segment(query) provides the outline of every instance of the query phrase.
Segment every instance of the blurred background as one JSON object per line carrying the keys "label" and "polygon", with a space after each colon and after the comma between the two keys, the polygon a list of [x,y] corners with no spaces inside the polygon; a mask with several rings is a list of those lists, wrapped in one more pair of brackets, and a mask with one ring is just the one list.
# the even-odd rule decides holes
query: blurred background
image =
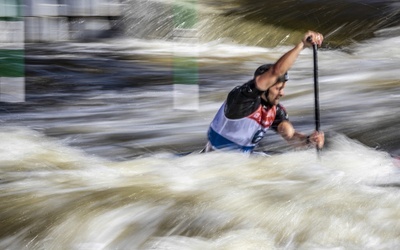
{"label": "blurred background", "polygon": [[[400,155],[400,82],[399,78],[400,50],[399,2],[394,0],[288,0],[284,1],[230,0],[0,0],[0,249],[173,249],[398,249],[400,245],[399,161],[394,156]],[[326,145],[318,158],[314,149],[300,151],[291,147],[271,131],[256,150],[274,153],[269,158],[222,152],[193,155],[204,147],[209,124],[231,89],[252,79],[254,70],[261,64],[273,62],[299,42],[306,30],[316,30],[325,35],[325,42],[318,52],[320,93],[321,127],[326,136]],[[296,129],[307,134],[314,130],[313,51],[305,48],[290,71],[282,103]]]}
{"label": "blurred background", "polygon": [[[318,2],[314,1],[286,1],[282,3],[241,0],[210,1],[190,0],[158,1],[150,0],[1,0],[1,51],[0,90],[2,124],[28,126],[45,134],[67,140],[69,144],[78,146],[100,155],[135,156],[156,150],[189,151],[201,149],[209,122],[231,88],[248,81],[258,64],[273,62],[299,40],[307,29],[317,30],[325,35],[325,42],[320,51],[320,72],[322,103],[322,124],[327,131],[343,133],[370,146],[398,154],[397,106],[399,85],[397,74],[398,13],[399,5],[396,1],[352,0]],[[312,57],[306,49],[291,73],[293,84],[289,83],[285,103],[293,120],[302,130],[312,130],[313,119],[312,94]],[[287,144],[274,144],[280,141],[272,136],[273,144],[280,148]]]}

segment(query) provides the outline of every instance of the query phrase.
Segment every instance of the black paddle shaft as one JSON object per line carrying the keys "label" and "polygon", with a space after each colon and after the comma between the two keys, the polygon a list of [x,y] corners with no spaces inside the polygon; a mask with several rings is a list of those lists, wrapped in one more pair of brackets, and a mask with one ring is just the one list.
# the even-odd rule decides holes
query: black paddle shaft
{"label": "black paddle shaft", "polygon": [[315,110],[315,121],[316,131],[319,131],[320,129],[320,116],[319,97],[319,92],[318,73],[318,60],[317,55],[318,51],[317,44],[313,44],[313,51],[314,71],[314,90]]}
{"label": "black paddle shaft", "polygon": [[[314,90],[315,110],[315,123],[316,131],[319,131],[320,129],[320,117],[319,98],[319,93],[318,74],[318,59],[317,54],[318,50],[318,46],[315,42],[313,45],[313,51],[314,71]],[[321,155],[319,153],[321,149],[317,146],[316,148],[318,153],[318,157],[319,156]],[[309,37],[307,39],[308,42],[311,42],[313,38]]]}
{"label": "black paddle shaft", "polygon": [[[314,43],[313,46],[313,52],[314,72],[314,90],[315,110],[315,123],[316,131],[319,131],[320,129],[320,116],[319,97],[319,92],[318,73],[318,45]],[[307,38],[307,41],[310,42],[312,41],[312,37],[311,36]]]}

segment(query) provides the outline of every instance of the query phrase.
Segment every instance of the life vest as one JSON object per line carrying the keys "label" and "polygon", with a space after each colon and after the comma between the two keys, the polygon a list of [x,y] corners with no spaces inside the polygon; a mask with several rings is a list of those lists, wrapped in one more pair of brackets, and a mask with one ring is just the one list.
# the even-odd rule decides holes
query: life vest
{"label": "life vest", "polygon": [[210,125],[208,132],[208,138],[211,145],[214,149],[220,149],[224,148],[231,149],[238,149],[245,152],[251,152],[258,143],[264,136],[269,127],[272,125],[276,116],[276,106],[268,108],[264,108],[263,105],[259,105],[258,109],[248,116],[243,118],[235,119],[230,119],[225,116],[224,111],[226,103],[224,103],[219,110]]}

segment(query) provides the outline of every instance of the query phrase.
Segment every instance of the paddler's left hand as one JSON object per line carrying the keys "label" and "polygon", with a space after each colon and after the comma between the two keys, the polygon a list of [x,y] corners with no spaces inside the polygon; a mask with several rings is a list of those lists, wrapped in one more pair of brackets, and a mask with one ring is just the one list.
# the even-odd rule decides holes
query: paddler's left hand
{"label": "paddler's left hand", "polygon": [[315,44],[319,47],[321,47],[322,43],[324,39],[323,35],[320,33],[312,31],[308,31],[304,36],[302,40],[302,41],[306,47],[312,47],[313,44]]}

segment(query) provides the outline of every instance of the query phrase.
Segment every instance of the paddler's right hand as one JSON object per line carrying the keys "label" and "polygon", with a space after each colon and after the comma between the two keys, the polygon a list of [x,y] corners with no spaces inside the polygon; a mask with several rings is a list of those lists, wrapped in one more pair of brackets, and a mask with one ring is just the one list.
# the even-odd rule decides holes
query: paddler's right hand
{"label": "paddler's right hand", "polygon": [[320,149],[322,149],[324,145],[325,138],[324,136],[324,132],[320,131],[315,131],[308,137],[307,141],[308,141],[313,145]]}

